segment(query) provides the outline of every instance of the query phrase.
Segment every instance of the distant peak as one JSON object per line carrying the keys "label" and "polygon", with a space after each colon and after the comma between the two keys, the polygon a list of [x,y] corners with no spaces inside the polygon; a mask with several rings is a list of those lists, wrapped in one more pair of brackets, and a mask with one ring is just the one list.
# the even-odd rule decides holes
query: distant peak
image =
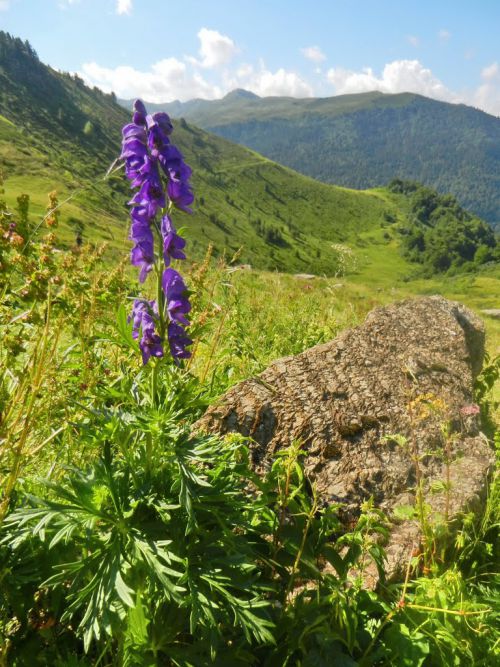
{"label": "distant peak", "polygon": [[239,98],[240,99],[259,99],[259,96],[250,91],[243,89],[239,88],[230,92],[224,96],[223,100],[235,99]]}

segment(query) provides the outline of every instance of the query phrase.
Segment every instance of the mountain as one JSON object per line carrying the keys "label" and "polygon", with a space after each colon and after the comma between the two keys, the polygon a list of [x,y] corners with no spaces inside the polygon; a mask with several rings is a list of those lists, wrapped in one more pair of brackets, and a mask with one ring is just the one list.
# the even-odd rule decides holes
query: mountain
{"label": "mountain", "polygon": [[222,100],[179,102],[155,106],[182,117],[213,133],[257,151],[271,159],[324,182],[340,184],[352,188],[368,188],[382,186],[395,177],[420,181],[442,192],[452,192],[461,204],[493,225],[500,225],[500,119],[468,106],[451,104],[408,93],[390,95],[376,92],[321,98],[258,97],[254,94],[238,90],[228,94]]}
{"label": "mountain", "polygon": [[[348,270],[372,282],[383,274],[393,280],[410,272],[411,264],[400,254],[401,238],[414,213],[408,203],[410,195],[385,189],[363,192],[324,184],[277,164],[254,152],[180,120],[174,122],[173,141],[180,147],[193,170],[193,184],[196,195],[194,214],[176,216],[177,223],[185,227],[190,257],[200,258],[211,243],[217,254],[238,255],[238,262],[251,264],[257,268],[276,269],[291,272],[338,275]],[[106,173],[120,151],[121,127],[129,121],[130,114],[117,104],[115,97],[87,87],[79,77],[55,71],[41,63],[29,43],[0,32],[0,167],[7,175],[6,190],[8,202],[15,209],[17,194],[30,194],[32,221],[38,224],[47,204],[47,193],[57,188],[61,202],[61,236],[66,245],[74,244],[77,235],[90,242],[107,241],[114,257],[120,256],[129,249],[127,201],[130,191],[121,171],[105,180]],[[234,99],[255,99],[244,92],[238,90],[230,96]],[[457,217],[453,211],[449,216],[450,225]]]}

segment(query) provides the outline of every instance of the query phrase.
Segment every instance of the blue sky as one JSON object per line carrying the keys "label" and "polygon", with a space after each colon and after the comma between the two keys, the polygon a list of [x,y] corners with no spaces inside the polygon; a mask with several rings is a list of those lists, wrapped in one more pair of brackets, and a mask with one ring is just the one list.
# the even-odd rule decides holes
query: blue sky
{"label": "blue sky", "polygon": [[387,92],[415,91],[439,99],[470,104],[500,116],[500,0],[398,0],[266,0],[0,0],[0,28],[30,41],[42,60],[56,68],[81,74],[87,82],[123,97],[140,96],[149,101],[219,97],[236,87],[244,87],[261,95],[324,96],[378,89]]}

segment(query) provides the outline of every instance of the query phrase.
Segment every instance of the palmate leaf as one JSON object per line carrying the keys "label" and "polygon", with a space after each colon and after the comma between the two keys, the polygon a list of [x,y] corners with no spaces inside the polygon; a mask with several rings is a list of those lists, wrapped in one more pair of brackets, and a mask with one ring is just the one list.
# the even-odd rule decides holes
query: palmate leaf
{"label": "palmate leaf", "polygon": [[181,561],[171,554],[158,543],[151,542],[135,537],[133,541],[134,543],[134,549],[136,557],[144,561],[153,577],[161,584],[162,590],[162,594],[168,599],[180,600],[179,593],[184,592],[185,588],[178,585],[173,581],[182,578],[183,572],[174,569],[169,566],[172,560]]}

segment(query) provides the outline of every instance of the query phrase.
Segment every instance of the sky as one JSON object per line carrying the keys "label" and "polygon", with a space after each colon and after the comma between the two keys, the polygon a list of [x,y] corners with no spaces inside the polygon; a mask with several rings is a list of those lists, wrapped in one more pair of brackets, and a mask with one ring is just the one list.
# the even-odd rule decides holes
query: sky
{"label": "sky", "polygon": [[262,96],[285,95],[294,97],[327,96],[376,90],[389,93],[414,92],[445,101],[472,105],[500,117],[500,0],[244,0],[0,0],[0,29],[30,41],[42,61],[59,70],[77,73],[88,83],[123,98],[139,97],[150,102],[184,101],[197,97],[208,99],[220,98],[235,88],[244,88]]}

